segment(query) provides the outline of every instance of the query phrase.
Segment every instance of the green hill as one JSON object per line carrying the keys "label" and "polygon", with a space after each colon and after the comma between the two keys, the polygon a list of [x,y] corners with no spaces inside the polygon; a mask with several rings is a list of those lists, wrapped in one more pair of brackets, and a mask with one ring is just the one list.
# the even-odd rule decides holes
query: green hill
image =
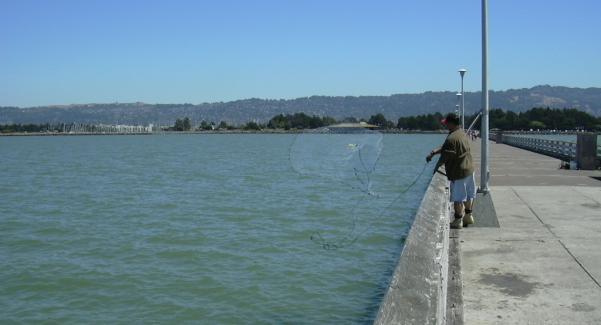
{"label": "green hill", "polygon": [[[277,114],[289,114],[297,112],[304,112],[310,115],[329,116],[339,119],[347,117],[367,118],[372,115],[382,112],[388,119],[395,120],[402,116],[407,116],[454,110],[457,99],[454,92],[429,92],[417,94],[396,94],[388,96],[316,96],[284,100],[260,99],[255,98],[228,102],[194,104],[156,104],[134,103],[80,104],[23,108],[11,107],[0,107],[0,124],[17,123],[75,122],[80,123],[131,124],[146,124],[150,123],[173,124],[177,118],[190,117],[194,123],[203,120],[216,122],[223,121],[234,124],[255,121],[265,122]],[[576,108],[596,116],[601,116],[601,88],[573,88],[547,85],[523,89],[511,89],[503,91],[490,91],[491,108],[500,108],[516,112],[522,112],[534,107],[569,108]],[[480,109],[480,92],[467,92],[466,97],[466,113],[470,114]]]}

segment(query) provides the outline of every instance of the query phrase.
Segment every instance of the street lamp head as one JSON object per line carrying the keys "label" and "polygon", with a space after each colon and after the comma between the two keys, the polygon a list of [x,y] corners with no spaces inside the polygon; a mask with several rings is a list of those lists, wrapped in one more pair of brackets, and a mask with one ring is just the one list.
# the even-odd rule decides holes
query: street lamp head
{"label": "street lamp head", "polygon": [[464,75],[467,71],[467,70],[463,68],[458,70],[462,78]]}

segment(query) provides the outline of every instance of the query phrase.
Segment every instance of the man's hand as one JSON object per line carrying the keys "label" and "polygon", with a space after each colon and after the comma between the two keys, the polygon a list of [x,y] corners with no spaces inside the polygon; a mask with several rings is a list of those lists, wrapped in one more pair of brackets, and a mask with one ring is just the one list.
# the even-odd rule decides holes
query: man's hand
{"label": "man's hand", "polygon": [[426,158],[426,160],[428,163],[432,160],[433,156],[434,156],[439,153],[440,149],[434,149],[436,150],[432,150]]}

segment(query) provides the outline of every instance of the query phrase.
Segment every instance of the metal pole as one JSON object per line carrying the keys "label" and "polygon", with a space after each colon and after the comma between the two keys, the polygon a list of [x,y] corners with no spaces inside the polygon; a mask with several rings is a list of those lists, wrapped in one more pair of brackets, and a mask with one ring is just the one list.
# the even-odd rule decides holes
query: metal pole
{"label": "metal pole", "polygon": [[481,174],[480,191],[486,194],[489,190],[488,185],[489,166],[488,157],[489,152],[488,148],[489,126],[489,105],[488,82],[488,64],[487,60],[488,52],[488,0],[482,0],[482,95],[482,107],[481,134]]}
{"label": "metal pole", "polygon": [[[461,93],[457,93],[457,98],[456,111],[457,115],[461,118],[461,98],[462,94]],[[463,124],[461,124],[462,129],[463,129]],[[461,119],[460,122],[461,123]]]}
{"label": "metal pole", "polygon": [[464,101],[465,103],[464,96],[464,76],[465,70],[463,70],[460,72],[461,76],[461,114],[462,118],[461,123],[463,129],[465,130],[465,116]]}

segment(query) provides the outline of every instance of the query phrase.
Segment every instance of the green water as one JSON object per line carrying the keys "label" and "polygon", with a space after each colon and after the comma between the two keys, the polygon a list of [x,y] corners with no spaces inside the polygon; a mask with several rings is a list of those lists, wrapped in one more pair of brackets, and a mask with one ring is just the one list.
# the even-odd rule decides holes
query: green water
{"label": "green water", "polygon": [[[379,193],[351,212],[358,195],[346,185],[324,177],[301,176],[290,168],[289,151],[294,135],[165,135],[161,136],[0,137],[0,283],[0,319],[7,322],[97,323],[171,323],[188,322],[208,324],[363,324],[373,320],[414,215],[431,175],[430,169],[410,192],[386,209],[401,188],[409,183],[422,168],[425,155],[444,138],[439,135],[385,135],[383,150],[373,177],[373,190]],[[351,227],[354,215],[358,229],[368,229],[353,245],[339,250],[325,250],[309,239],[316,230],[335,239]]]}

